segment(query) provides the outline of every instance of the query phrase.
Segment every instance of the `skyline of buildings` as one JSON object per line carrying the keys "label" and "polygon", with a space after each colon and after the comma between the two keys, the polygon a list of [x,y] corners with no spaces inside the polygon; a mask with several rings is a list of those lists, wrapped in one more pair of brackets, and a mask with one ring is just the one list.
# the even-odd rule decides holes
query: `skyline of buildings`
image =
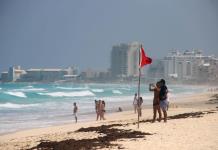
{"label": "skyline of buildings", "polygon": [[207,56],[203,55],[203,51],[201,50],[195,49],[197,50],[187,50],[183,52],[183,53],[177,50],[174,50],[169,53],[167,57],[166,55],[163,60],[164,66],[164,77],[169,79],[171,78],[179,80],[193,80],[198,81],[202,80],[207,81],[214,80],[218,79],[217,77],[218,69],[218,59],[214,56]]}
{"label": "skyline of buildings", "polygon": [[[61,68],[43,68],[37,69],[35,68],[24,70],[19,66],[9,67],[8,72],[1,72],[1,82],[36,82],[73,81],[101,82],[116,81],[135,81],[138,76],[139,49],[142,43],[136,42],[132,42],[130,43],[122,43],[112,46],[111,52],[111,56],[110,68],[106,70],[101,71],[97,71],[93,69],[87,69],[80,72],[78,71],[79,69],[75,67]],[[147,67],[147,69],[142,73],[146,74],[143,78],[148,81],[151,81],[160,78],[164,78],[169,81],[179,81],[184,82],[188,81],[203,82],[211,82],[215,81],[218,82],[218,58],[212,55],[208,56],[203,55],[203,50],[194,49],[192,50],[187,50],[183,51],[175,50],[170,51],[170,53],[161,59],[153,60],[153,63]]]}

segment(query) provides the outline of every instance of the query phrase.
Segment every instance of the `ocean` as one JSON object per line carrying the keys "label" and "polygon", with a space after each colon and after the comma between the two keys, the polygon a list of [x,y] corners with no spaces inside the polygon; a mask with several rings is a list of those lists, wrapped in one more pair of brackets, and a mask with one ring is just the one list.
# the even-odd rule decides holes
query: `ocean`
{"label": "ocean", "polygon": [[[79,108],[78,115],[78,122],[95,120],[95,107],[94,100],[97,99],[97,100],[101,99],[105,100],[106,104],[106,113],[116,112],[118,109],[118,107],[127,108],[132,106],[133,97],[135,92],[137,92],[137,85],[133,84],[98,84],[92,83],[86,84],[64,83],[60,84],[54,83],[49,84],[33,83],[2,83],[0,86],[0,134],[3,134],[20,130],[33,128],[44,127],[61,124],[74,122],[73,109],[73,103],[76,102]],[[193,86],[174,85],[168,85],[170,92],[170,97],[186,94],[192,94],[202,92],[206,89],[202,87]],[[144,101],[143,105],[147,105],[152,104],[153,93],[148,91],[148,84],[141,84],[141,94]]]}

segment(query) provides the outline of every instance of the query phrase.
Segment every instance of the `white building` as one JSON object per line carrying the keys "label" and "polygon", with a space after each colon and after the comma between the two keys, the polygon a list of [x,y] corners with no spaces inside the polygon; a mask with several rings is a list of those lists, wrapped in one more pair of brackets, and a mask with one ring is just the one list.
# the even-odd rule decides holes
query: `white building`
{"label": "white building", "polygon": [[32,81],[30,82],[37,81],[43,81],[47,82],[60,80],[62,80],[65,74],[66,75],[68,74],[67,70],[61,69],[28,69],[27,71],[26,69],[26,74],[22,76],[21,81]]}
{"label": "white building", "polygon": [[26,70],[21,70],[19,66],[17,67],[10,67],[8,71],[9,72],[2,72],[1,79],[2,77],[2,82],[13,82],[17,81],[24,82],[35,82],[40,81],[45,82],[49,82],[61,80],[68,80],[74,78],[76,78],[78,74],[78,72],[77,68],[73,67],[70,67],[66,69],[29,69],[25,71]]}
{"label": "white building", "polygon": [[205,67],[208,67],[208,63],[210,67],[210,65],[212,62],[216,60],[216,58],[212,56],[204,56],[200,50],[194,50],[190,51],[186,50],[184,53],[180,53],[180,52],[173,50],[169,55],[164,58],[164,72],[165,78],[172,78],[188,80],[191,79],[198,79],[200,74],[202,75],[202,72],[198,72],[201,71],[198,69],[202,66],[205,66],[204,69],[205,70]]}
{"label": "white building", "polygon": [[21,76],[26,73],[24,69],[23,71],[20,66],[12,66],[14,67],[9,67],[9,68],[8,72],[2,72],[1,74],[2,82],[14,82],[18,80],[18,78],[19,80]]}
{"label": "white building", "polygon": [[121,44],[113,46],[111,53],[111,73],[113,77],[126,77],[137,76],[138,74],[139,49],[141,45],[141,44],[137,42],[132,42],[134,43],[126,44]]}

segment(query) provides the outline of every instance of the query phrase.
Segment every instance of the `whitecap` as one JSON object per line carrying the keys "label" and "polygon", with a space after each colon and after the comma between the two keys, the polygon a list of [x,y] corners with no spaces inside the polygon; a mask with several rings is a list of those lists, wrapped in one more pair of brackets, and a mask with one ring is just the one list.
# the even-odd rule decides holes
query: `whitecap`
{"label": "whitecap", "polygon": [[21,92],[4,92],[7,94],[18,97],[26,98],[27,96],[26,97],[25,93]]}
{"label": "whitecap", "polygon": [[29,85],[31,86],[25,86],[28,88],[33,88],[33,86]]}
{"label": "whitecap", "polygon": [[118,89],[122,90],[129,91],[132,89],[128,87],[119,87]]}
{"label": "whitecap", "polygon": [[90,88],[87,86],[85,87],[71,88],[74,90],[86,90]]}
{"label": "whitecap", "polygon": [[118,90],[113,90],[112,92],[115,94],[122,94],[122,92]]}
{"label": "whitecap", "polygon": [[15,89],[11,91],[15,91],[26,92],[39,91],[45,91],[45,89],[43,88],[28,88],[30,89],[26,88],[21,88],[23,89]]}
{"label": "whitecap", "polygon": [[55,97],[74,97],[89,96],[95,96],[95,94],[90,91],[86,90],[88,91],[84,91],[70,92],[57,92],[43,93],[37,93],[40,95],[45,95]]}
{"label": "whitecap", "polygon": [[71,87],[57,87],[55,88],[66,90],[73,90],[73,88]]}
{"label": "whitecap", "polygon": [[59,86],[55,88],[57,88],[57,89],[70,90],[88,90],[90,88],[86,87],[75,87],[77,88],[69,87],[63,87]]}
{"label": "whitecap", "polygon": [[5,104],[0,104],[0,108],[20,108],[33,107],[38,106],[38,104],[21,104],[7,103],[3,103]]}
{"label": "whitecap", "polygon": [[100,93],[104,92],[104,89],[92,89],[91,91],[98,93]]}

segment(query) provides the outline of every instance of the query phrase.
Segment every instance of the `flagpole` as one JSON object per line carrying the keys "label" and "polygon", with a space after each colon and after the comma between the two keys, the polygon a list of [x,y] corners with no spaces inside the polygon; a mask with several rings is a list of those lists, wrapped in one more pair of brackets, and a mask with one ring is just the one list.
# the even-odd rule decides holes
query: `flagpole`
{"label": "flagpole", "polygon": [[141,69],[140,65],[141,59],[140,52],[142,45],[141,46],[139,50],[139,72],[138,85],[138,129],[139,127],[139,118],[140,116],[139,117],[140,103],[140,83],[141,73]]}

